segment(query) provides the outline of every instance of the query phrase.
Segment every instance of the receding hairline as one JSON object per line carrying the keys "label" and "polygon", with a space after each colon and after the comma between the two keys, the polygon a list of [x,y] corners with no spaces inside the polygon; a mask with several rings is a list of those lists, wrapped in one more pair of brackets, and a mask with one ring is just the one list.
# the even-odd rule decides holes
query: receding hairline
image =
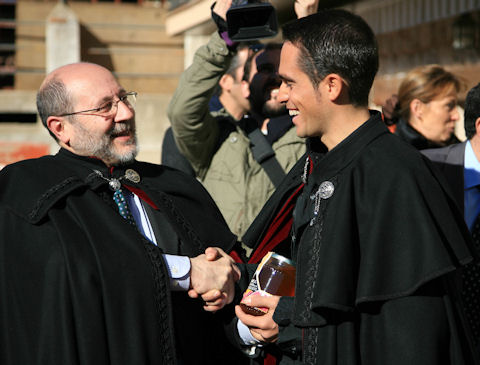
{"label": "receding hairline", "polygon": [[79,63],[74,63],[61,66],[55,69],[48,74],[43,81],[40,87],[41,90],[45,85],[54,80],[64,83],[66,76],[71,76],[73,71],[78,72],[83,70],[88,71],[94,69],[102,70],[111,73],[111,71],[104,67],[100,65],[94,63],[86,62],[77,62]]}

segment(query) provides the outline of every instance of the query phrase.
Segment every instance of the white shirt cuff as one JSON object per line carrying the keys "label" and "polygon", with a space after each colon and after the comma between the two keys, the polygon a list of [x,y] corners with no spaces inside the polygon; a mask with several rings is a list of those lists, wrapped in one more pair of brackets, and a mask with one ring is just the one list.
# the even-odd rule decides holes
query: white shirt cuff
{"label": "white shirt cuff", "polygon": [[187,291],[190,286],[190,273],[191,265],[189,257],[185,256],[181,256],[173,255],[163,254],[167,267],[169,273],[171,289],[175,291]]}
{"label": "white shirt cuff", "polygon": [[259,340],[254,337],[253,336],[250,331],[248,327],[239,320],[237,322],[237,328],[240,338],[244,345],[250,346],[255,345],[261,345]]}

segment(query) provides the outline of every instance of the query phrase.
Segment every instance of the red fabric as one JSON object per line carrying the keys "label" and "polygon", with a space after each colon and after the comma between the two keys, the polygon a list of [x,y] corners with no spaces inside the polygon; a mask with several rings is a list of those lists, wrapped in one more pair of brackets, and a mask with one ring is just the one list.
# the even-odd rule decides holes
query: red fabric
{"label": "red fabric", "polygon": [[277,363],[276,359],[273,355],[269,354],[267,354],[264,360],[264,365],[276,365]]}
{"label": "red fabric", "polygon": [[229,255],[233,258],[236,263],[242,263],[243,261],[240,257],[238,253],[234,250],[230,252]]}
{"label": "red fabric", "polygon": [[[262,241],[256,250],[249,259],[248,263],[258,263],[268,252],[273,250],[278,244],[287,238],[290,232],[293,222],[292,212],[295,204],[296,198],[304,187],[303,182],[287,200],[269,227]],[[309,175],[313,170],[313,163],[309,156],[310,163],[309,166]]]}
{"label": "red fabric", "polygon": [[138,188],[126,185],[124,185],[129,191],[135,194],[141,199],[147,203],[155,209],[158,209],[154,202],[152,201],[144,191]]}
{"label": "red fabric", "polygon": [[292,214],[295,202],[295,198],[303,188],[304,184],[301,184],[287,200],[280,211],[274,219],[258,248],[249,259],[249,263],[258,263],[268,252],[273,250],[277,245],[288,237],[293,223]]}
{"label": "red fabric", "polygon": [[395,133],[397,125],[396,124],[392,124],[392,125],[386,127],[390,130],[391,133]]}

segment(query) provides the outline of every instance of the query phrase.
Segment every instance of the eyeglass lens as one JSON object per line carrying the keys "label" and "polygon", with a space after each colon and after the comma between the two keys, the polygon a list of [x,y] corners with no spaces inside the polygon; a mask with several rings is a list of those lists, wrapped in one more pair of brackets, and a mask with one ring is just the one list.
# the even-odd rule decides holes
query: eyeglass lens
{"label": "eyeglass lens", "polygon": [[117,112],[118,104],[121,100],[128,108],[133,109],[135,105],[136,99],[136,95],[134,94],[126,94],[116,101],[112,101],[107,103],[103,106],[101,108],[100,112],[108,114]]}

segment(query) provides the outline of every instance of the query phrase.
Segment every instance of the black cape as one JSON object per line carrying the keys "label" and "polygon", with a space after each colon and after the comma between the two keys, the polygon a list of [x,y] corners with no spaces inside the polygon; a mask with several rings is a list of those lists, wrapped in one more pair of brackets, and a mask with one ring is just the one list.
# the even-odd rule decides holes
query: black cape
{"label": "black cape", "polygon": [[283,208],[286,200],[302,183],[303,171],[311,171],[296,203],[294,215],[292,254],[297,264],[296,294],[294,300],[282,298],[273,318],[283,326],[295,326],[303,331],[303,363],[323,365],[390,364],[477,364],[479,356],[474,353],[457,289],[457,268],[472,260],[470,237],[462,218],[442,179],[433,170],[431,164],[413,148],[388,131],[377,114],[336,147],[327,153],[323,147],[309,149],[309,167],[305,170],[305,160],[299,162],[291,171],[244,236],[244,242],[257,249],[278,211]]}
{"label": "black cape", "polygon": [[417,149],[420,150],[435,148],[439,148],[454,144],[461,142],[460,141],[453,132],[449,139],[445,143],[439,144],[427,139],[412,127],[408,123],[400,118],[395,127],[395,135],[396,135]]}
{"label": "black cape", "polygon": [[203,311],[201,301],[189,299],[185,292],[171,292],[166,268],[161,252],[192,256],[203,253],[205,247],[216,245],[230,252],[236,241],[209,195],[197,181],[178,171],[157,165],[139,162],[113,170],[113,177],[123,176],[126,168],[134,169],[142,178],[138,184],[123,180],[133,188],[143,192],[154,208],[149,214],[153,225],[160,228],[159,246],[168,247],[162,250],[148,241],[118,214],[105,180],[93,173],[94,168],[109,176],[109,172],[103,163],[94,159],[76,156],[63,149],[57,155],[28,160],[7,166],[0,174],[0,364],[176,364],[179,358],[182,364],[222,364],[222,356],[233,357],[232,349],[222,353],[224,337],[219,334],[222,318]]}

